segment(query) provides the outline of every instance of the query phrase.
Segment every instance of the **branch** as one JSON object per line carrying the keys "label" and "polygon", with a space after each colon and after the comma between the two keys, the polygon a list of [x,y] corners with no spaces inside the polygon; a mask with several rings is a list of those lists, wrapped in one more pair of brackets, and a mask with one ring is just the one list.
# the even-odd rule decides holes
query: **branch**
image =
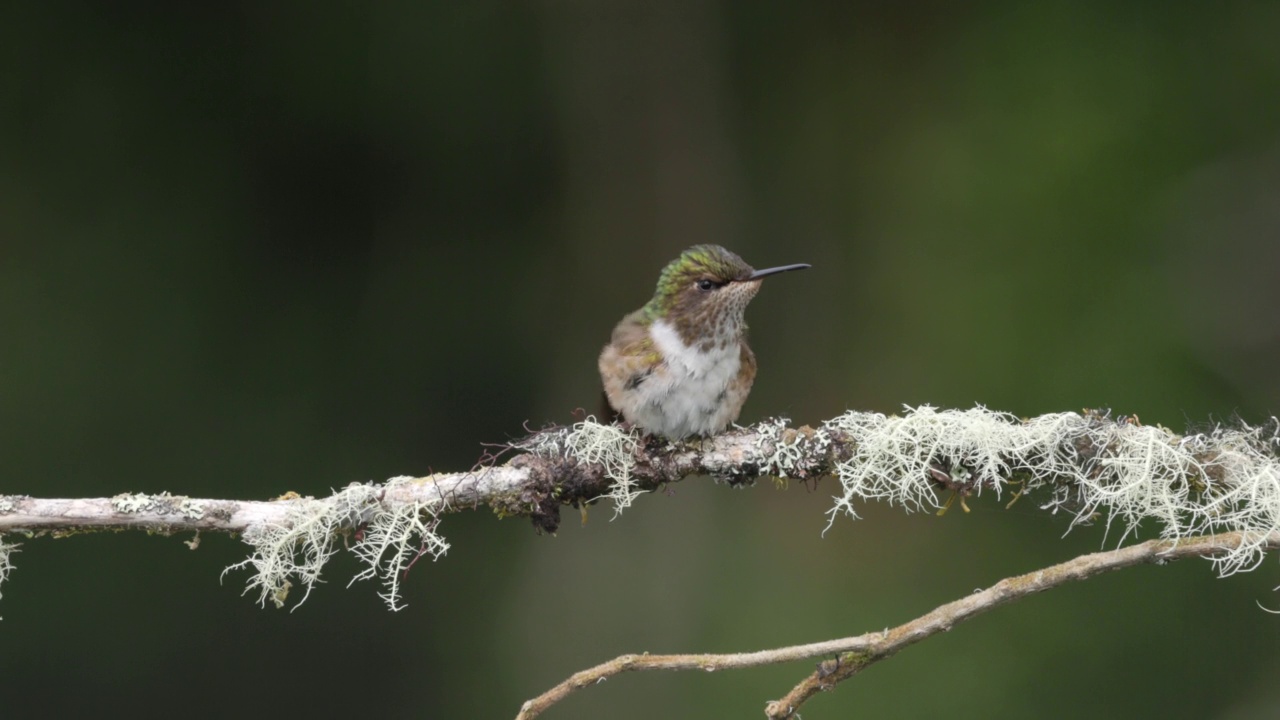
{"label": "branch", "polygon": [[918,618],[894,628],[836,640],[747,653],[726,654],[626,655],[577,673],[523,705],[515,720],[531,720],[574,692],[625,672],[647,670],[693,670],[712,671],[753,667],[834,655],[781,699],[766,704],[765,715],[771,720],[797,717],[797,710],[812,696],[856,675],[867,667],[907,647],[997,607],[1032,594],[1107,572],[1146,563],[1160,564],[1183,557],[1219,557],[1256,542],[1269,549],[1280,548],[1280,532],[1257,538],[1246,537],[1241,533],[1226,533],[1218,535],[1170,540],[1155,540],[1124,548],[1087,555],[1031,573],[1002,580],[991,587],[939,607]]}
{"label": "branch", "polygon": [[227,569],[252,570],[245,592],[256,591],[258,602],[282,605],[296,582],[309,594],[330,557],[345,547],[367,566],[353,580],[380,579],[386,604],[398,610],[401,580],[424,554],[439,559],[450,547],[438,530],[442,516],[486,505],[501,517],[528,516],[538,532],[556,532],[562,506],[584,508],[604,499],[619,514],[644,493],[691,476],[706,475],[731,485],[749,484],[762,476],[807,481],[833,476],[839,484],[829,520],[856,515],[857,504],[873,499],[915,510],[946,510],[954,500],[987,494],[1037,497],[1041,508],[1073,515],[1072,525],[1100,520],[1121,530],[1120,543],[1145,520],[1156,521],[1165,540],[1234,531],[1253,539],[1214,559],[1222,575],[1257,567],[1267,546],[1260,539],[1280,530],[1280,424],[1274,419],[1261,426],[1216,427],[1209,432],[1180,436],[1166,429],[1099,412],[1049,414],[1025,420],[979,407],[967,410],[937,410],[928,406],[906,409],[901,417],[851,411],[813,428],[772,420],[692,442],[668,442],[590,420],[568,428],[550,428],[509,444],[467,472],[393,478],[383,483],[355,483],[322,499],[288,494],[270,502],[128,494],[96,499],[42,499],[0,495],[0,582],[11,570],[12,534],[59,536],[104,530],[137,529],[158,533],[217,531],[237,534],[253,548],[249,558]]}
{"label": "branch", "polygon": [[[539,531],[553,532],[558,528],[559,508],[610,499],[626,507],[637,495],[696,474],[710,475],[733,484],[749,483],[764,473],[785,471],[764,465],[759,457],[775,452],[776,443],[792,444],[815,432],[811,428],[791,429],[778,420],[750,428],[741,428],[694,443],[640,442],[640,438],[612,425],[588,423],[536,433],[503,449],[521,452],[504,465],[482,465],[471,471],[393,478],[383,484],[359,483],[348,486],[373,489],[371,507],[353,513],[349,529],[369,521],[379,510],[413,503],[434,508],[441,514],[488,506],[502,516],[529,516]],[[320,500],[291,493],[270,501],[243,501],[125,493],[109,498],[71,499],[43,499],[20,495],[0,496],[0,534],[50,532],[61,536],[96,530],[143,530],[155,532],[212,531],[242,533],[264,525],[283,525],[295,519],[298,509],[315,502],[334,504],[341,492]],[[824,455],[792,467],[799,478],[830,473],[835,465]]]}
{"label": "branch", "polygon": [[[305,599],[319,580],[324,564],[344,546],[367,566],[351,580],[381,579],[384,599],[392,609],[400,609],[400,584],[409,568],[424,554],[439,559],[450,547],[437,530],[442,515],[487,506],[500,516],[528,516],[539,532],[556,532],[561,506],[584,507],[605,498],[612,501],[618,513],[643,493],[694,475],[710,475],[736,485],[756,479],[776,445],[790,443],[792,456],[798,452],[798,439],[815,434],[811,428],[791,429],[779,420],[692,443],[668,443],[639,437],[616,426],[590,422],[538,432],[504,448],[501,454],[516,451],[515,457],[500,466],[492,455],[470,472],[395,477],[383,483],[354,483],[326,498],[302,497],[293,492],[271,501],[243,501],[125,493],[110,498],[42,499],[19,495],[0,496],[0,583],[8,576],[10,555],[18,547],[2,539],[12,534],[67,536],[105,530],[141,530],[161,534],[210,531],[237,534],[255,549],[250,558],[226,570],[252,569],[246,592],[256,591],[259,603],[282,606],[297,581],[303,585]],[[831,456],[816,452],[790,470],[801,478],[832,471]],[[771,467],[764,469],[778,474],[785,470]]]}

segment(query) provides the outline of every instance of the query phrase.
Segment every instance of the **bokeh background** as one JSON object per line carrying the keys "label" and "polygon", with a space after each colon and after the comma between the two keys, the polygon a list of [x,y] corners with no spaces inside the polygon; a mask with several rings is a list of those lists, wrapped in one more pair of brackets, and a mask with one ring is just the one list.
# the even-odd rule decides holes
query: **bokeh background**
{"label": "bokeh background", "polygon": [[[5,493],[76,497],[139,491],[236,498],[325,493],[350,482],[471,467],[485,448],[597,402],[596,356],[616,320],[648,299],[660,267],[688,244],[722,242],[758,266],[809,261],[815,269],[770,281],[748,312],[761,371],[742,420],[781,415],[812,424],[851,408],[894,413],[904,404],[985,405],[1023,415],[1104,406],[1179,430],[1233,417],[1260,422],[1280,408],[1280,3],[431,3],[18,3],[0,8],[0,479]],[[833,486],[731,490],[697,479],[644,499],[617,520],[598,507],[584,527],[570,510],[556,538],[484,511],[449,516],[441,527],[453,550],[410,574],[404,612],[386,612],[370,584],[343,589],[356,563],[336,560],[325,584],[296,612],[259,609],[223,567],[244,557],[239,541],[208,536],[194,553],[180,540],[126,534],[26,541],[0,604],[0,687],[5,717],[62,717],[127,708],[135,717],[503,717],[567,674],[624,652],[739,651],[846,636],[899,623],[993,581],[1102,547],[1101,528],[1074,530],[1025,499],[1008,511],[991,497],[940,518],[873,506],[823,532]],[[1279,606],[1280,563],[1270,559],[1255,572],[1219,580],[1205,561],[1134,569],[1020,602],[911,649],[805,707],[805,717],[1274,717],[1280,710],[1280,620],[1258,608]],[[806,663],[750,671],[622,676],[572,698],[547,718],[753,717],[813,667]]]}

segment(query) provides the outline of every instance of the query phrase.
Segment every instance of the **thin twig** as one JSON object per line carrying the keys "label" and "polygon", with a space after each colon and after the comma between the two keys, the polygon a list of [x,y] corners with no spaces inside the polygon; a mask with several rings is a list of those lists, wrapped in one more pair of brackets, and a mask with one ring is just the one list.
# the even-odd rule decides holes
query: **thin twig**
{"label": "thin twig", "polygon": [[1280,532],[1261,538],[1246,538],[1244,533],[1233,532],[1178,540],[1153,540],[1129,547],[1086,555],[1041,570],[1002,580],[989,588],[953,601],[898,627],[848,638],[747,653],[725,654],[627,655],[577,673],[522,706],[516,720],[530,720],[576,691],[627,671],[652,670],[699,670],[708,671],[744,668],[835,655],[835,661],[825,662],[782,698],[766,704],[765,715],[772,720],[790,719],[811,696],[853,676],[865,668],[931,636],[951,629],[954,625],[1019,598],[1074,581],[1084,580],[1102,573],[1146,563],[1160,563],[1186,557],[1211,557],[1234,550],[1247,542],[1260,542],[1269,549],[1280,548]]}

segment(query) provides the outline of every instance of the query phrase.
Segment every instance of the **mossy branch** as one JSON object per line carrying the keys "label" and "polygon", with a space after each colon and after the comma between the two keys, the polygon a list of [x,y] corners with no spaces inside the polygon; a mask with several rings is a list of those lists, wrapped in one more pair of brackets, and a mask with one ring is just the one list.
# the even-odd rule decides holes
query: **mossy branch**
{"label": "mossy branch", "polygon": [[[858,501],[881,500],[912,510],[945,509],[953,499],[988,493],[1032,498],[1048,511],[1070,513],[1076,523],[1100,519],[1120,531],[1118,544],[1144,520],[1158,520],[1164,540],[1233,531],[1258,539],[1280,530],[1280,428],[1275,419],[1259,427],[1237,426],[1186,435],[1097,412],[1051,414],[1025,420],[981,408],[941,411],[927,406],[907,409],[902,416],[849,412],[815,427],[792,428],[783,420],[770,420],[702,440],[670,443],[589,420],[568,428],[547,429],[503,447],[501,454],[514,453],[504,464],[495,456],[468,472],[393,478],[383,483],[355,483],[324,498],[285,496],[272,501],[244,501],[130,494],[94,499],[40,499],[16,495],[0,496],[0,536],[44,534],[64,535],[101,530],[139,529],[162,533],[216,531],[238,534],[254,548],[251,557],[229,569],[252,569],[248,589],[280,605],[296,581],[309,592],[341,542],[368,566],[356,579],[381,578],[388,606],[399,608],[399,583],[408,567],[425,553],[438,559],[449,547],[437,528],[445,514],[487,505],[501,516],[528,516],[540,533],[557,530],[561,508],[607,500],[620,513],[644,492],[700,474],[737,486],[764,476],[813,480],[833,475],[840,483],[829,517],[854,516]],[[1266,547],[1256,539],[1214,558],[1222,574],[1255,567]],[[13,543],[0,539],[0,581],[8,576]]]}
{"label": "mossy branch", "polygon": [[[1255,568],[1280,532],[1280,424],[1274,419],[1256,428],[1240,424],[1187,435],[1101,412],[1059,413],[1024,419],[982,408],[941,411],[927,407],[907,408],[901,417],[851,411],[815,427],[790,427],[785,420],[771,420],[701,440],[671,443],[589,420],[568,428],[550,428],[503,447],[501,452],[470,471],[394,478],[382,483],[355,483],[322,499],[291,494],[268,502],[128,494],[96,499],[40,499],[16,495],[0,496],[0,582],[12,571],[13,535],[67,535],[94,531],[136,529],[162,533],[217,531],[237,534],[253,548],[250,557],[226,570],[251,570],[246,590],[281,607],[295,582],[302,584],[304,601],[330,558],[345,547],[367,566],[351,580],[380,578],[386,604],[399,610],[403,575],[424,554],[439,559],[450,547],[437,529],[446,514],[486,506],[502,516],[528,516],[539,532],[555,532],[561,507],[608,501],[620,513],[645,492],[699,474],[733,485],[748,484],[763,476],[815,481],[833,476],[838,483],[829,521],[856,516],[857,503],[876,499],[911,510],[946,510],[954,500],[987,493],[1038,503],[1043,509],[1071,514],[1074,523],[1099,521],[1118,531],[1117,546],[1144,521],[1158,522],[1162,540],[1124,550],[1204,555],[1224,574]],[[819,678],[821,685],[855,672],[864,656],[849,656],[844,664]],[[626,670],[652,661],[631,659]]]}

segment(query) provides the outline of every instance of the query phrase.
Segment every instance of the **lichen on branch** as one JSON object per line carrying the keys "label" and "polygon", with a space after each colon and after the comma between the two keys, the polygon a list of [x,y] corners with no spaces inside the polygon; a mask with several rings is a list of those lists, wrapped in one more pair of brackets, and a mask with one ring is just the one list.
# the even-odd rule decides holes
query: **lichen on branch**
{"label": "lichen on branch", "polygon": [[421,481],[406,476],[391,479],[382,485],[355,483],[325,499],[306,499],[293,505],[280,522],[256,524],[247,529],[241,538],[255,549],[250,557],[225,569],[222,576],[234,570],[253,569],[244,593],[256,592],[260,606],[269,601],[282,608],[296,579],[304,587],[304,594],[297,604],[301,605],[320,581],[323,568],[338,550],[340,541],[347,543],[352,553],[366,565],[366,569],[354,576],[347,586],[359,580],[380,578],[385,589],[379,595],[392,611],[402,609],[400,583],[409,565],[424,554],[437,559],[448,551],[449,545],[436,531],[438,525],[437,510],[443,501],[411,500],[386,504],[387,494]]}
{"label": "lichen on branch", "polygon": [[491,456],[471,471],[393,478],[383,483],[355,483],[322,499],[289,495],[273,501],[241,501],[123,493],[112,498],[42,499],[19,495],[0,495],[0,582],[8,576],[12,534],[60,536],[105,530],[138,529],[161,534],[195,531],[238,533],[252,548],[251,556],[227,569],[251,571],[245,591],[281,607],[294,587],[301,584],[304,600],[321,580],[324,564],[345,547],[366,566],[353,580],[379,579],[382,599],[393,609],[401,607],[401,582],[420,557],[440,558],[450,547],[438,529],[444,514],[487,506],[500,516],[529,516],[538,532],[556,532],[562,507],[581,507],[607,499],[618,516],[644,493],[698,474],[737,487],[764,476],[812,482],[831,476],[839,482],[827,523],[855,515],[858,503],[877,499],[914,511],[947,507],[953,501],[986,494],[1037,503],[1047,511],[1071,513],[1074,524],[1102,519],[1120,545],[1144,523],[1158,524],[1161,538],[1174,541],[1194,535],[1239,531],[1245,539],[1229,553],[1213,556],[1222,574],[1254,568],[1266,552],[1263,539],[1280,530],[1280,426],[1275,419],[1255,428],[1239,423],[1185,436],[1103,412],[1059,413],[1024,419],[982,408],[942,411],[924,405],[895,416],[851,411],[814,427],[793,427],[780,418],[701,439],[670,442],[589,419],[570,427],[549,428],[504,446],[505,463]]}
{"label": "lichen on branch", "polygon": [[1262,540],[1280,529],[1280,428],[1275,419],[1255,428],[1244,424],[1216,427],[1209,432],[1180,436],[1161,426],[1145,426],[1132,417],[1114,419],[1102,412],[1049,414],[1025,420],[979,407],[967,410],[938,410],[924,405],[897,416],[851,412],[825,423],[822,427],[852,448],[852,454],[835,465],[842,491],[829,513],[832,522],[841,514],[856,517],[855,501],[880,500],[912,510],[938,509],[949,492],[962,496],[1013,492],[1034,497],[1043,509],[1072,514],[1073,525],[1101,518],[1108,529],[1119,528],[1119,545],[1145,521],[1157,521],[1162,539],[1177,541],[1185,537],[1230,532],[1244,533],[1245,542],[1212,560],[1222,575],[1256,567],[1266,553]]}

